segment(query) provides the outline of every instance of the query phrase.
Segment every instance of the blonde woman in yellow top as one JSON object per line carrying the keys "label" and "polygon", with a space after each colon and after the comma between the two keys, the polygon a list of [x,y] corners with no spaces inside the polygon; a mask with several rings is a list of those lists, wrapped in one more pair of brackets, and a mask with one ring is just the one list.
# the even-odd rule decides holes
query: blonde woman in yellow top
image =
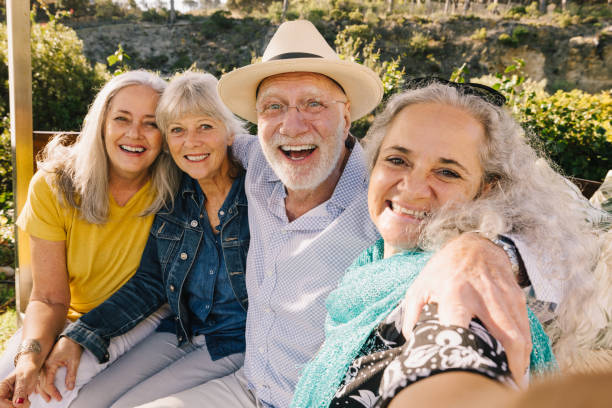
{"label": "blonde woman in yellow top", "polygon": [[75,143],[69,146],[59,137],[50,142],[45,150],[37,172],[30,184],[28,200],[16,224],[29,235],[32,255],[33,288],[21,331],[14,336],[0,362],[0,407],[29,406],[28,396],[33,393],[45,359],[68,319],[73,321],[107,299],[131,277],[138,267],[154,215],[166,199],[170,199],[178,183],[178,174],[169,155],[162,151],[162,138],[155,121],[155,108],[166,83],[156,75],[145,71],[131,71],[113,78],[98,93],[84,121],[82,130]]}

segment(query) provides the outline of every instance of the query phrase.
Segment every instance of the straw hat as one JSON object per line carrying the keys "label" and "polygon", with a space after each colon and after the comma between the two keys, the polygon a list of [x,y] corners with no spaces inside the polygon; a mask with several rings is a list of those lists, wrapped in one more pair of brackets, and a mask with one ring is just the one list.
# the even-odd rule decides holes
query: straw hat
{"label": "straw hat", "polygon": [[323,74],[333,79],[343,88],[351,104],[351,120],[354,121],[369,113],[380,103],[383,95],[383,85],[377,74],[370,69],[355,62],[342,60],[328,44],[312,23],[304,19],[282,23],[270,41],[260,62],[245,66],[223,75],[218,84],[218,90],[222,100],[235,114],[257,124],[257,115],[255,107],[257,87],[262,80],[273,75],[292,72],[310,72]]}

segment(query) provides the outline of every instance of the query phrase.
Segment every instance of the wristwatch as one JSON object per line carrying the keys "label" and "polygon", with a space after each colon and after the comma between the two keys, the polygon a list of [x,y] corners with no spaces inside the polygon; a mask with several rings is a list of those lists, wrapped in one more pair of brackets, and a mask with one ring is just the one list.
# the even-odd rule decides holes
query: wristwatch
{"label": "wristwatch", "polygon": [[41,346],[38,340],[32,339],[27,339],[22,341],[22,343],[18,346],[16,354],[14,358],[14,366],[17,366],[17,362],[21,355],[28,353],[41,353]]}

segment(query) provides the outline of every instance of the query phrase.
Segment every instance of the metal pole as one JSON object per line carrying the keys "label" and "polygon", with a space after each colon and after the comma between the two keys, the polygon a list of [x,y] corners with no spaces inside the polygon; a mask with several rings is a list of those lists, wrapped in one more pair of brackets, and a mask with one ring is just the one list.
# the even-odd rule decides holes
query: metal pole
{"label": "metal pole", "polygon": [[[9,83],[11,135],[13,166],[13,184],[15,207],[15,218],[19,215],[26,201],[29,183],[33,175],[33,144],[31,54],[30,39],[30,2],[23,0],[7,0],[7,20]],[[15,279],[16,285],[16,305],[18,314],[24,312],[28,301],[32,285],[31,266],[31,257],[28,236],[16,228],[17,264]]]}

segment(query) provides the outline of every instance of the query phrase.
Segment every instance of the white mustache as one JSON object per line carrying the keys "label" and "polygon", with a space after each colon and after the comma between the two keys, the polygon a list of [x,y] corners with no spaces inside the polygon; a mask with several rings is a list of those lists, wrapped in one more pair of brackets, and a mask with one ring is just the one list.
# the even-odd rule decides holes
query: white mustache
{"label": "white mustache", "polygon": [[314,145],[318,146],[318,142],[314,140],[315,138],[311,136],[301,137],[296,138],[292,137],[285,136],[278,133],[275,133],[272,139],[269,144],[276,148],[277,148],[283,145]]}

